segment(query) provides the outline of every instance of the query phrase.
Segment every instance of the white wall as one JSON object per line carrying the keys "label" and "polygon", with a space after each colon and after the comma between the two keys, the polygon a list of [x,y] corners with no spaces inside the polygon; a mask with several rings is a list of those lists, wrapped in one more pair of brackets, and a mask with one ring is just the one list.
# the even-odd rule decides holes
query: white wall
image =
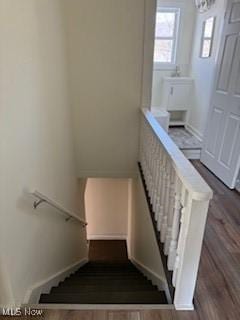
{"label": "white wall", "polygon": [[[216,66],[217,55],[220,43],[221,37],[221,31],[223,20],[225,8],[225,0],[219,0],[215,2],[215,4],[210,10],[203,14],[198,14],[196,20],[196,24],[193,48],[190,75],[194,78],[195,84],[192,97],[191,111],[190,115],[189,124],[190,128],[202,139],[205,129],[210,103],[213,83]],[[213,44],[212,56],[208,59],[202,59],[199,57],[200,53],[201,36],[202,30],[202,26],[204,21],[211,16],[216,16],[216,23],[214,39]]]}
{"label": "white wall", "polygon": [[132,204],[131,221],[130,236],[131,240],[130,257],[139,264],[144,266],[148,268],[151,272],[155,274],[164,281],[166,280],[165,277],[157,241],[155,237],[153,226],[145,196],[143,186],[140,177],[136,178],[138,179],[133,180],[132,187]]}
{"label": "white wall", "polygon": [[[179,37],[177,49],[176,65],[180,66],[181,74],[183,76],[189,76],[189,71],[191,56],[193,33],[195,22],[195,8],[193,0],[168,0],[170,1],[162,0],[158,0],[158,6],[166,7],[175,7],[181,9],[181,14],[179,32]],[[162,86],[163,78],[167,76],[171,76],[174,70],[154,70],[153,73],[152,99],[152,106],[160,107],[162,102]]]}
{"label": "white wall", "polygon": [[88,239],[127,239],[128,213],[128,179],[92,179],[87,179],[87,184],[85,194],[86,218],[88,223],[87,230]]}
{"label": "white wall", "polygon": [[65,46],[62,17],[58,0],[0,0],[0,136],[0,204],[1,268],[0,273],[1,289],[5,288],[0,297],[0,304],[21,303],[28,288],[86,256],[86,246],[85,235],[78,223],[66,222],[56,211],[44,205],[37,211],[32,210],[32,200],[22,194],[25,187],[37,189],[72,210],[78,209],[79,190],[76,178],[76,171],[73,147],[70,108],[67,89],[66,72]]}
{"label": "white wall", "polygon": [[144,25],[144,0],[90,0],[65,0],[66,23],[68,39],[68,48],[70,69],[71,103],[74,111],[75,137],[78,165],[78,175],[82,177],[131,177],[135,172],[135,164],[137,160],[139,109],[141,101],[141,86],[143,51]]}

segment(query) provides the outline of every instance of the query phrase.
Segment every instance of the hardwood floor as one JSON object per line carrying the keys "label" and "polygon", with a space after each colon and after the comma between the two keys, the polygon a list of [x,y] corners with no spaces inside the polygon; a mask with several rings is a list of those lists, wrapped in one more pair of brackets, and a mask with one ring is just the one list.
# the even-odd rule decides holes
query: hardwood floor
{"label": "hardwood floor", "polygon": [[181,312],[173,310],[158,310],[128,311],[46,311],[44,319],[59,320],[73,320],[77,319],[86,320],[240,320],[240,195],[236,192],[230,190],[226,187],[198,161],[193,161],[194,166],[207,181],[214,191],[214,197],[210,205],[200,265],[196,291],[195,296],[195,311],[191,312]]}
{"label": "hardwood floor", "polygon": [[106,261],[119,262],[123,262],[123,263],[128,261],[126,242],[125,240],[92,240],[90,241],[89,252],[89,260],[92,261]]}

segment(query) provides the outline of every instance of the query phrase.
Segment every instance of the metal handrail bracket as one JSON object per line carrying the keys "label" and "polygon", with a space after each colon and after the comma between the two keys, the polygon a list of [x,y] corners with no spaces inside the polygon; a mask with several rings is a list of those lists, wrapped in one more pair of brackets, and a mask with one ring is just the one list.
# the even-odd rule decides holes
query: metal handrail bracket
{"label": "metal handrail bracket", "polygon": [[58,203],[51,199],[46,196],[38,191],[35,190],[35,191],[28,193],[38,199],[33,202],[33,208],[36,209],[43,203],[45,203],[51,206],[60,211],[66,216],[65,221],[76,220],[84,227],[88,226],[87,225],[87,222],[79,218],[78,215],[68,210]]}

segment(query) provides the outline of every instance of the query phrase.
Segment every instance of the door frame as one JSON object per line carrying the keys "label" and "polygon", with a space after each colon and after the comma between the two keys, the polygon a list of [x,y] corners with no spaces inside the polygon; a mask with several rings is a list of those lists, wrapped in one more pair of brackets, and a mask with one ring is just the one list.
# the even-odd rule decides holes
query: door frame
{"label": "door frame", "polygon": [[142,65],[142,78],[141,101],[141,108],[146,108],[151,109],[152,91],[153,69],[154,42],[155,44],[155,24],[156,20],[157,0],[144,0],[144,21],[143,32],[144,36],[143,40]]}

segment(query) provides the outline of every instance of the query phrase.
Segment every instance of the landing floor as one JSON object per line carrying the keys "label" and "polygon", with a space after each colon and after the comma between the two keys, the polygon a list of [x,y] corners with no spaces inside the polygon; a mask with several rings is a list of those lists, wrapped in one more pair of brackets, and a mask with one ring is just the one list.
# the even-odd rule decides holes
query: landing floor
{"label": "landing floor", "polygon": [[231,191],[227,188],[198,161],[193,161],[194,165],[210,185],[214,191],[214,196],[210,206],[202,253],[199,273],[195,297],[195,306],[196,310],[192,312],[182,312],[171,310],[161,310],[125,311],[121,312],[117,311],[48,311],[44,319],[59,320],[74,320],[78,319],[85,320],[240,320],[240,195],[235,191]]}
{"label": "landing floor", "polygon": [[89,260],[92,261],[97,261],[116,262],[128,262],[127,249],[125,240],[92,240],[90,241],[89,250]]}
{"label": "landing floor", "polygon": [[170,127],[168,132],[170,136],[177,146],[182,150],[195,150],[193,149],[201,150],[202,146],[200,141],[188,131],[183,127]]}

